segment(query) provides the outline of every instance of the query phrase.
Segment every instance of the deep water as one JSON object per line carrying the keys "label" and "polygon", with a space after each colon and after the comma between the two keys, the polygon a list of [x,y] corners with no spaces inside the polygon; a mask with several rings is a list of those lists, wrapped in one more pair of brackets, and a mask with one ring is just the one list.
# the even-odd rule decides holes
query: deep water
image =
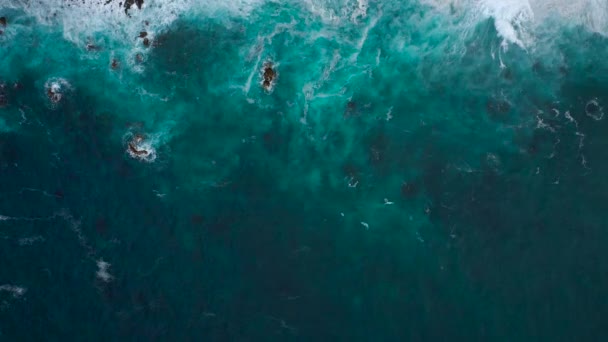
{"label": "deep water", "polygon": [[[608,249],[608,127],[604,109],[608,104],[608,4],[591,0],[574,2],[510,0],[433,1],[385,0],[233,1],[145,0],[140,9],[114,1],[0,1],[0,79],[0,341],[600,341],[608,338]],[[276,74],[271,88],[262,87],[265,67],[271,65]]]}

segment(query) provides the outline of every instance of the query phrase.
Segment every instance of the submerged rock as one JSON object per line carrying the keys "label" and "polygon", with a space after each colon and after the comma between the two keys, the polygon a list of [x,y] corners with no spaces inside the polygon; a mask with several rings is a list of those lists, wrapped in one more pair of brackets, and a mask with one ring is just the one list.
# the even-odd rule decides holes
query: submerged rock
{"label": "submerged rock", "polygon": [[486,101],[486,111],[491,118],[496,119],[505,119],[509,113],[511,109],[511,104],[507,100],[503,99],[492,98]]}
{"label": "submerged rock", "polygon": [[0,108],[6,107],[8,105],[8,101],[6,91],[6,86],[4,83],[0,83]]}
{"label": "submerged rock", "polygon": [[406,198],[411,198],[417,195],[418,191],[418,187],[416,183],[412,182],[405,182],[403,183],[402,183],[400,191],[402,196]]}
{"label": "submerged rock", "polygon": [[142,31],[141,33],[140,31],[139,38],[145,38],[147,37],[147,33],[146,31]]}
{"label": "submerged rock", "polygon": [[357,105],[355,101],[351,100],[349,100],[344,111],[344,118],[348,118],[355,115],[357,112]]}
{"label": "submerged rock", "polygon": [[120,64],[117,59],[112,59],[111,66],[112,69],[114,70],[119,69],[117,68],[121,65]]}
{"label": "submerged rock", "polygon": [[[6,27],[7,25],[7,21],[6,17],[0,17],[0,27]],[[4,34],[3,33],[3,30],[0,30],[0,35]]]}
{"label": "submerged rock", "polygon": [[94,44],[90,43],[89,42],[86,46],[87,51],[100,51],[101,49],[102,48]]}

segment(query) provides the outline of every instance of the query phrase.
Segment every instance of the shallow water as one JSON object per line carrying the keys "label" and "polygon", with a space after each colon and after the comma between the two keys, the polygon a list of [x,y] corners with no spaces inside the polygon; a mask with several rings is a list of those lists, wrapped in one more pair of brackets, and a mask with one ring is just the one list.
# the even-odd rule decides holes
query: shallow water
{"label": "shallow water", "polygon": [[[0,170],[0,262],[0,337],[4,340],[330,340],[600,340],[608,336],[603,319],[608,312],[604,291],[608,282],[607,231],[608,170],[605,108],[608,104],[608,6],[596,0],[563,3],[557,0],[383,1],[231,1],[149,0],[126,11],[118,1],[4,1],[0,8],[8,24],[0,29]],[[271,62],[277,76],[269,90],[262,86],[265,64]]]}

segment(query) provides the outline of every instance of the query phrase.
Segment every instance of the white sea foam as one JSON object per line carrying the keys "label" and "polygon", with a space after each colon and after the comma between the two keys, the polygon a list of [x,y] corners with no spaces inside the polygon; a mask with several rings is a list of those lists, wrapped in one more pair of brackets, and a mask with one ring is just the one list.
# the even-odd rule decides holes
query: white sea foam
{"label": "white sea foam", "polygon": [[2,285],[0,285],[0,292],[7,292],[11,294],[13,298],[19,298],[23,296],[26,293],[27,289],[23,287],[14,285],[6,284]]}
{"label": "white sea foam", "polygon": [[[113,47],[126,45],[141,48],[141,42],[135,38],[141,30],[146,30],[153,41],[156,33],[163,31],[178,19],[184,17],[202,17],[246,16],[263,3],[273,1],[288,4],[290,0],[145,0],[140,10],[134,5],[126,16],[122,0],[81,0],[77,1],[49,0],[28,1],[24,0],[4,0],[2,6],[20,11],[33,18],[40,24],[59,27],[66,39],[84,47],[92,41],[110,39],[104,43]],[[418,0],[448,15],[457,15],[463,18],[461,25],[469,28],[484,20],[492,17],[497,31],[505,42],[523,47],[532,44],[535,28],[548,19],[560,18],[565,25],[581,25],[594,32],[608,36],[608,1],[603,0]],[[311,13],[327,23],[340,23],[348,21],[359,23],[367,18],[370,5],[368,0],[305,0],[304,5]],[[395,0],[382,3],[382,7],[394,7],[403,6],[402,2]]]}
{"label": "white sea foam", "polygon": [[112,265],[110,263],[106,262],[102,259],[98,259],[96,263],[98,269],[96,273],[96,275],[101,281],[106,282],[110,282],[113,278],[113,276],[109,273],[109,269]]}
{"label": "white sea foam", "polygon": [[482,13],[485,16],[494,18],[494,24],[499,35],[507,42],[513,43],[523,48],[529,40],[527,30],[527,25],[533,21],[534,17],[534,13],[530,5],[527,0],[481,0],[479,3],[479,9]]}
{"label": "white sea foam", "polygon": [[498,35],[502,38],[505,44],[514,44],[526,48],[534,44],[535,36],[543,25],[549,22],[558,23],[565,26],[570,25],[579,25],[593,32],[608,36],[608,1],[601,0],[471,0],[419,0],[446,14],[455,13],[463,17],[460,23],[466,31],[482,21],[492,18]]}
{"label": "white sea foam", "polygon": [[110,40],[106,42],[109,46],[142,44],[135,39],[140,31],[145,28],[152,39],[155,32],[159,32],[165,29],[179,18],[187,16],[196,16],[219,17],[227,15],[234,16],[245,16],[266,0],[232,0],[228,1],[216,0],[145,0],[140,10],[134,4],[129,11],[129,15],[125,14],[124,0],[80,0],[76,1],[56,0],[38,0],[34,1],[20,0],[5,0],[1,6],[16,10],[34,19],[40,24],[60,28],[64,38],[84,47],[97,37],[101,36]]}
{"label": "white sea foam", "polygon": [[37,235],[35,236],[19,238],[18,243],[21,246],[29,246],[35,244],[33,243],[43,242],[45,241],[44,237],[40,236],[41,235]]}

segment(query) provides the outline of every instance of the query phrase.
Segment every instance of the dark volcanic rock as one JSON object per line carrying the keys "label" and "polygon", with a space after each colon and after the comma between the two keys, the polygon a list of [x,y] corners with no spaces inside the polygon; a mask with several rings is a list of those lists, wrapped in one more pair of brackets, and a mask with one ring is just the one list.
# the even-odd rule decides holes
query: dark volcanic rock
{"label": "dark volcanic rock", "polygon": [[265,89],[269,89],[271,87],[272,83],[276,78],[276,72],[273,68],[273,64],[271,62],[267,62],[264,66],[263,77],[263,86]]}
{"label": "dark volcanic rock", "polygon": [[6,17],[0,17],[0,26],[5,27],[7,26],[7,21]]}
{"label": "dark volcanic rock", "polygon": [[144,0],[126,0],[124,4],[125,12],[125,14],[129,16],[130,18],[130,14],[128,12],[134,4],[135,5],[136,5],[138,9],[142,9],[141,8],[144,2]]}

